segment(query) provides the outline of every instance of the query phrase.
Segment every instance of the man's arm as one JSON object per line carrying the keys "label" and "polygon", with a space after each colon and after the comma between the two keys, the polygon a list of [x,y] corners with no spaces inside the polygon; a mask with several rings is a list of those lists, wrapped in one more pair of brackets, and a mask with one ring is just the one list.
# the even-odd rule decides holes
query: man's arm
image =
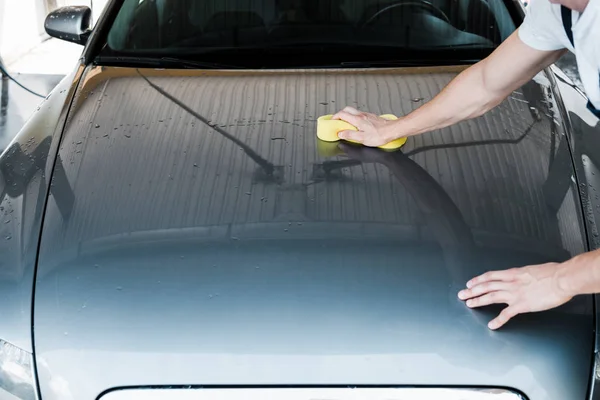
{"label": "man's arm", "polygon": [[339,134],[339,138],[354,140],[369,146],[379,146],[401,137],[410,136],[445,127],[467,119],[478,117],[496,106],[515,90],[523,85],[544,68],[553,63],[563,54],[564,50],[548,51],[536,50],[523,43],[515,31],[511,36],[500,45],[490,56],[462,72],[432,100],[411,113],[394,121],[386,121],[372,114],[359,111],[348,107],[336,114],[333,118],[344,120],[357,127],[360,131],[344,131]]}
{"label": "man's arm", "polygon": [[494,304],[507,304],[508,306],[493,320],[489,324],[490,329],[498,329],[516,315],[522,313],[542,311],[557,307],[565,303],[575,296],[583,294],[600,293],[600,249],[579,255],[563,263],[551,263],[510,269],[502,271],[491,271],[470,280],[467,284],[467,288],[458,293],[459,298],[466,301],[467,306],[474,308]]}

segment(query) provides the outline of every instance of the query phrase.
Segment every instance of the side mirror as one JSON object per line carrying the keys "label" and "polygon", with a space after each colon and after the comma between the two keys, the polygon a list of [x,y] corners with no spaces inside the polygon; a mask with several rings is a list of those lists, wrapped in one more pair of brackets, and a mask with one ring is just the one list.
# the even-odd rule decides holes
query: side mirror
{"label": "side mirror", "polygon": [[46,32],[53,37],[82,45],[85,45],[91,32],[91,11],[89,7],[85,6],[69,6],[59,8],[52,12],[46,17],[44,25]]}

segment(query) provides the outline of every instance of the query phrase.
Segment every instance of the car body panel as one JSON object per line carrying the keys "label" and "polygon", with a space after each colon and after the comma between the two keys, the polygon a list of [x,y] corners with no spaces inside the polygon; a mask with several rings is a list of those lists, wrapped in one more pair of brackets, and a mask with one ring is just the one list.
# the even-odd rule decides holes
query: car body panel
{"label": "car body panel", "polygon": [[[56,86],[38,108],[0,157],[0,303],[2,307],[0,322],[0,338],[30,353],[33,351],[31,335],[32,317],[32,294],[37,253],[45,203],[50,181],[50,173],[54,168],[56,152],[69,107],[79,79],[83,71],[83,67],[77,67]],[[67,213],[71,206],[72,197],[66,190],[58,195],[63,212]],[[63,164],[59,160],[58,169]]]}
{"label": "car body panel", "polygon": [[371,70],[224,71],[163,70],[94,67],[88,68],[72,107],[59,155],[63,162],[66,180],[52,182],[60,188],[68,182],[76,197],[71,215],[66,220],[50,192],[40,249],[35,298],[35,338],[38,373],[43,400],[94,398],[114,387],[177,385],[411,385],[509,387],[522,392],[531,400],[585,398],[592,366],[594,327],[592,296],[582,296],[553,311],[519,316],[497,333],[485,325],[501,308],[468,309],[455,296],[469,278],[487,270],[566,259],[585,250],[586,239],[578,194],[559,113],[543,72],[484,117],[409,139],[399,153],[347,147],[348,156],[316,140],[316,118],[349,104],[375,113],[404,115],[435,96],[462,68],[418,68]]}
{"label": "car body panel", "polygon": [[[585,215],[584,221],[587,232],[588,248],[594,250],[600,248],[600,200],[598,190],[600,186],[600,120],[587,108],[588,100],[582,90],[573,83],[566,74],[557,67],[553,65],[552,84],[559,101],[567,134],[579,189],[583,211]],[[597,366],[600,360],[600,307],[598,294],[594,295],[596,315],[595,361]],[[591,373],[591,388],[593,395],[592,399],[597,399],[600,395],[598,388],[600,378],[596,368]]]}
{"label": "car body panel", "polygon": [[326,388],[321,387],[289,388],[213,388],[198,387],[194,388],[165,388],[148,390],[147,388],[125,389],[110,391],[102,396],[101,400],[155,400],[167,398],[175,400],[235,400],[239,399],[258,400],[277,398],[284,398],[288,400],[306,400],[313,399],[348,400],[352,399],[359,400],[428,400],[433,399],[456,400],[525,400],[520,394],[509,390],[491,389],[439,388],[398,388],[374,387]]}

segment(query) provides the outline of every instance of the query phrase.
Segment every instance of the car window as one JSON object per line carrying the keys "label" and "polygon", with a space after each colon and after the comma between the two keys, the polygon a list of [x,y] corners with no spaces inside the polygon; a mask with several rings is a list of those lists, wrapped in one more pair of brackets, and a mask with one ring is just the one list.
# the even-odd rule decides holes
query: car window
{"label": "car window", "polygon": [[[516,28],[509,9],[515,6],[512,0],[287,0],[125,0],[110,30],[103,55],[126,54],[162,56],[212,54],[236,50],[271,50],[296,49],[295,54],[310,52],[344,51],[359,60],[362,54],[387,49],[387,57],[418,60],[447,58],[449,53],[455,57],[476,59],[490,52]],[[267,66],[269,57],[261,61]]]}

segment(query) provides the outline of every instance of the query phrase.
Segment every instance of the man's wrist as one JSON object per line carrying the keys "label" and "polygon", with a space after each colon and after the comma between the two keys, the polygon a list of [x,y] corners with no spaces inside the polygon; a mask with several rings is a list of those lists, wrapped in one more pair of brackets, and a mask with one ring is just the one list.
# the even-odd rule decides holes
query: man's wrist
{"label": "man's wrist", "polygon": [[593,251],[580,254],[563,263],[559,264],[556,274],[558,288],[564,293],[570,296],[574,296],[582,294],[595,293],[596,289],[598,277],[596,277],[598,268],[595,267],[600,261],[600,251]]}
{"label": "man's wrist", "polygon": [[399,119],[392,121],[385,125],[382,131],[383,136],[387,143],[400,138],[406,136],[404,127],[405,123],[404,117],[399,118]]}
{"label": "man's wrist", "polygon": [[575,258],[568,261],[558,264],[555,276],[556,281],[556,285],[559,291],[564,295],[569,297],[573,297],[577,295],[579,291],[575,282],[574,276],[576,265],[574,265],[576,262]]}

